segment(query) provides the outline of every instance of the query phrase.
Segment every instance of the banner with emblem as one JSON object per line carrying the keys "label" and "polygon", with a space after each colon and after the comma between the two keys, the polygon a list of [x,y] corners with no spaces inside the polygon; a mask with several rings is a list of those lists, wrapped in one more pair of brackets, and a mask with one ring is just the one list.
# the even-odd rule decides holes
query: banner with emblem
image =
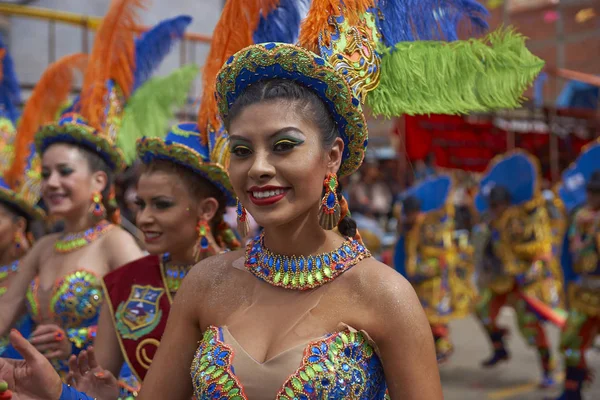
{"label": "banner with emblem", "polygon": [[115,325],[116,331],[125,360],[140,382],[144,379],[160,343],[166,324],[171,304],[171,299],[161,272],[159,257],[155,256],[148,256],[132,262],[108,274],[104,278],[105,290]]}

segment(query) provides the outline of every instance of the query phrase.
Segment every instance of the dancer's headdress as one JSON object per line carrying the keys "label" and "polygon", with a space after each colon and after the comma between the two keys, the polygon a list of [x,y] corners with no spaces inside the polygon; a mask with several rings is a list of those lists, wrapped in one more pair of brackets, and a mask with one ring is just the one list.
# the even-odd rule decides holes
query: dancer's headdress
{"label": "dancer's headdress", "polygon": [[143,138],[138,141],[138,156],[145,164],[155,160],[166,160],[185,167],[214,184],[225,196],[228,206],[234,206],[236,197],[232,187],[226,170],[224,166],[228,164],[229,153],[227,147],[226,136],[221,132],[214,131],[208,132],[208,144],[202,145],[200,138],[201,133],[196,122],[180,123],[173,127],[164,139],[156,138]]}
{"label": "dancer's headdress", "polygon": [[[216,88],[218,107],[222,118],[227,118],[229,109],[245,88],[263,79],[283,78],[295,81],[314,90],[328,107],[337,124],[340,136],[346,144],[339,173],[342,177],[353,172],[361,165],[367,142],[367,130],[361,103],[366,102],[375,114],[394,116],[402,114],[459,113],[517,106],[525,89],[544,64],[525,49],[523,37],[511,31],[498,31],[481,40],[443,42],[456,39],[457,21],[466,16],[476,28],[485,28],[485,9],[473,0],[444,1],[425,1],[313,0],[307,16],[302,23],[298,46],[272,42],[250,46],[229,57],[217,78]],[[212,98],[205,93],[204,107],[201,111],[201,120],[210,120]],[[244,41],[241,33],[238,44]]]}
{"label": "dancer's headdress", "polygon": [[[86,148],[100,155],[111,169],[118,172],[125,167],[125,158],[121,148],[129,149],[130,154],[136,139],[126,136],[136,129],[120,130],[134,94],[144,83],[168,53],[173,43],[183,36],[184,31],[191,21],[190,17],[185,16],[165,21],[136,40],[135,31],[138,20],[138,11],[144,7],[145,0],[113,0],[109,10],[96,34],[95,41],[85,73],[82,91],[71,110],[61,116],[58,122],[43,127],[35,136],[36,146],[41,153],[52,144],[57,142],[70,143]],[[142,126],[161,130],[153,118],[159,114],[148,109],[145,115],[149,121]]]}
{"label": "dancer's headdress", "polygon": [[226,5],[214,31],[211,46],[203,72],[203,82],[204,94],[201,102],[198,121],[182,123],[173,127],[163,140],[160,136],[143,138],[138,141],[138,155],[143,162],[147,163],[155,159],[163,159],[184,166],[213,183],[225,196],[229,206],[235,205],[236,197],[228,177],[227,168],[229,161],[229,151],[227,141],[227,136],[218,114],[214,97],[214,84],[217,71],[226,59],[236,51],[263,38],[274,40],[296,40],[299,30],[299,23],[307,8],[307,0],[292,1],[238,0],[229,0]]}
{"label": "dancer's headdress", "polygon": [[2,154],[0,164],[0,174],[3,178],[0,183],[0,198],[4,201],[12,204],[31,218],[44,218],[44,213],[37,205],[40,196],[41,168],[40,160],[33,145],[33,134],[43,124],[51,122],[67,99],[72,87],[75,72],[84,70],[87,62],[87,54],[76,54],[64,57],[47,68],[41,76],[25,106],[23,113],[18,122],[18,129],[13,128],[17,123],[18,114],[16,110],[20,101],[19,87],[10,57],[4,50],[3,69],[3,76],[1,88],[2,106],[5,112],[1,121],[2,128],[0,150]]}

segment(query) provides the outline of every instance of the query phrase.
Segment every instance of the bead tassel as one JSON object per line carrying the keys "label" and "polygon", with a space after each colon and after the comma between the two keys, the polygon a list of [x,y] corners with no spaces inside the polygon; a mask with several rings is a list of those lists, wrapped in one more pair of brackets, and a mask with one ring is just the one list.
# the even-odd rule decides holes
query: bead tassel
{"label": "bead tassel", "polygon": [[337,226],[341,218],[341,208],[337,198],[337,194],[336,191],[338,184],[336,175],[329,173],[324,181],[325,193],[320,206],[318,217],[320,226],[326,230],[332,230]]}
{"label": "bead tassel", "polygon": [[247,213],[241,202],[238,199],[237,206],[237,224],[238,232],[242,238],[247,237],[250,231],[249,222],[247,218]]}

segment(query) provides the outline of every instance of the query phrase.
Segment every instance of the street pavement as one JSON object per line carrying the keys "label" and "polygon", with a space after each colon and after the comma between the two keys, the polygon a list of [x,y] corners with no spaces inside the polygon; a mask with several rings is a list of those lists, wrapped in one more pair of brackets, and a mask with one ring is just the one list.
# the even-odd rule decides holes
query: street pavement
{"label": "street pavement", "polygon": [[[517,329],[513,309],[505,308],[501,312],[500,325],[510,328],[511,334],[507,342],[511,357],[510,361],[500,364],[492,369],[485,369],[480,366],[481,361],[489,356],[491,351],[490,345],[482,329],[474,317],[451,322],[451,336],[456,349],[448,362],[440,366],[440,370],[445,400],[545,400],[554,399],[560,395],[563,378],[562,357],[557,353],[559,337],[559,329],[547,324],[546,331],[555,351],[557,364],[556,377],[559,384],[553,389],[539,389],[537,384],[541,375],[536,351],[526,345]],[[588,364],[597,373],[597,380],[584,391],[584,400],[600,400],[600,350],[592,349],[587,353]]]}

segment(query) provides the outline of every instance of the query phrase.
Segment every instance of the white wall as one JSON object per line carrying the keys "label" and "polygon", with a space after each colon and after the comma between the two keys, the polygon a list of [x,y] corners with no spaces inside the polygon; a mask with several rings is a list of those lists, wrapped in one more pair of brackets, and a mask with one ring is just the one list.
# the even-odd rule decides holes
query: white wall
{"label": "white wall", "polygon": [[[25,84],[34,84],[48,64],[50,52],[48,47],[49,25],[47,21],[12,16],[9,20],[9,36],[7,40],[10,51],[14,59],[20,81]],[[146,25],[153,25],[164,19],[183,14],[191,15],[194,19],[187,31],[210,36],[222,10],[222,0],[152,0],[147,10],[141,13],[142,23]],[[104,16],[111,0],[39,0],[31,3],[30,6],[52,9],[93,16]],[[83,34],[80,27],[56,23],[56,48],[55,53],[57,58],[69,54],[82,51]],[[165,61],[157,73],[163,75],[180,66],[180,50],[178,45]],[[192,61],[193,51],[188,43],[186,47],[186,59],[199,65],[203,64],[208,48],[206,44],[195,44],[195,57]],[[90,49],[93,42],[93,32],[89,31],[89,38]],[[195,87],[200,90],[199,85]]]}

